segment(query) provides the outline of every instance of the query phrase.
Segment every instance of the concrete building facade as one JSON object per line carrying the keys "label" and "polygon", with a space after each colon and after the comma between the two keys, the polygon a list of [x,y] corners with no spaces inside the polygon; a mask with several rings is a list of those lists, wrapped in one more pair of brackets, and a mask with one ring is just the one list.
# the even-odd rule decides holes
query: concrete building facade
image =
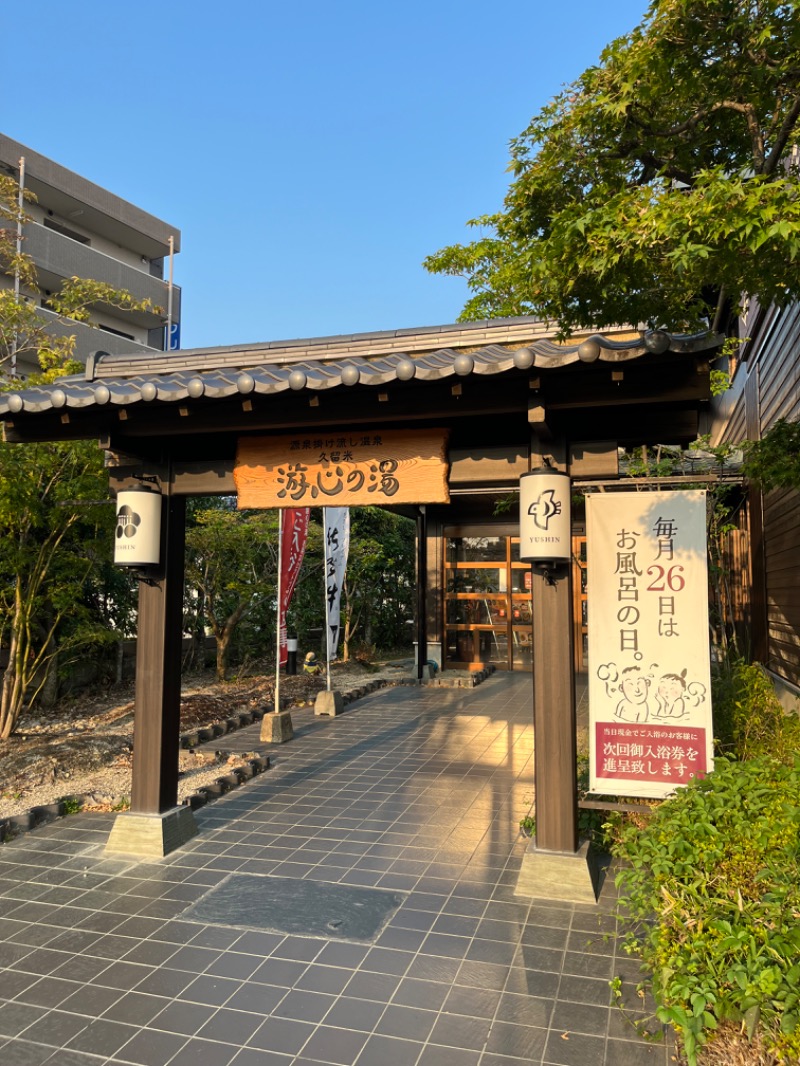
{"label": "concrete building facade", "polygon": [[[164,351],[167,346],[165,329],[170,301],[169,269],[170,239],[175,253],[180,251],[180,230],[8,137],[0,133],[0,170],[20,181],[20,160],[24,160],[24,188],[36,195],[36,201],[24,207],[29,220],[23,226],[23,251],[35,262],[40,293],[22,290],[23,297],[36,302],[38,311],[54,332],[76,335],[76,358],[85,363],[91,352],[101,349],[110,353]],[[140,301],[149,298],[155,310],[146,312],[129,312],[103,305],[93,308],[89,324],[77,323],[64,324],[44,305],[49,295],[58,292],[65,279],[74,276],[92,279],[129,292]],[[171,322],[180,323],[181,289],[172,285]],[[0,286],[14,286],[14,279],[0,274]],[[35,368],[21,365],[18,370],[23,375]]]}

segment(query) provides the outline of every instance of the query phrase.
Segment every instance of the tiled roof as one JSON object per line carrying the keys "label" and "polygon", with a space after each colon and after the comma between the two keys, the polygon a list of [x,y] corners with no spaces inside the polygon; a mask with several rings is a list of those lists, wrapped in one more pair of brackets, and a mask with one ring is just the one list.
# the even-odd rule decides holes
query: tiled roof
{"label": "tiled roof", "polygon": [[[699,352],[718,346],[724,338],[716,334],[671,335],[662,331],[628,332],[626,339],[618,340],[595,334],[575,344],[557,344],[545,336],[523,343],[545,329],[527,318],[447,327],[227,348],[203,349],[175,353],[115,355],[97,353],[87,365],[85,374],[64,378],[52,386],[26,389],[0,395],[0,418],[66,409],[176,402],[202,398],[221,399],[237,395],[270,395],[288,391],[321,391],[358,385],[384,386],[394,381],[436,381],[452,376],[495,375],[511,370],[550,369],[576,363],[601,361],[617,363],[641,357],[649,352]],[[503,338],[505,343],[482,343],[492,338]]]}

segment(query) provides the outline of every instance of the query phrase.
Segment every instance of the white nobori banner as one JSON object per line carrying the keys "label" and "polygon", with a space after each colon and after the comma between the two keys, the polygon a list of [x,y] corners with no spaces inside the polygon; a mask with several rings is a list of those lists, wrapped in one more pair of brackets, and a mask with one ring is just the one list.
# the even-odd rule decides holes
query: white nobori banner
{"label": "white nobori banner", "polygon": [[325,557],[326,563],[327,658],[329,662],[336,658],[340,635],[341,605],[342,590],[344,585],[349,547],[350,523],[350,515],[349,508],[324,508]]}
{"label": "white nobori banner", "polygon": [[586,496],[591,792],[660,799],[713,769],[713,742],[711,713],[706,522],[706,493],[702,490],[664,492],[616,492]]}

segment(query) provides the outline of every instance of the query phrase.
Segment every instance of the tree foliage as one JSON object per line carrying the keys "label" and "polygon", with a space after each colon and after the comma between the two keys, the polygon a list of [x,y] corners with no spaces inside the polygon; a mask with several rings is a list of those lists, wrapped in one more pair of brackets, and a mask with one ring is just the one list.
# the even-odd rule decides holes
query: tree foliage
{"label": "tree foliage", "polygon": [[759,484],[764,491],[776,489],[792,489],[800,491],[800,422],[779,419],[764,435],[760,441],[747,443],[744,467],[744,473]]}
{"label": "tree foliage", "polygon": [[413,618],[415,585],[414,526],[410,520],[375,507],[354,509],[351,524],[351,542],[343,600],[343,638],[342,657],[347,661],[357,637],[368,647],[375,645],[385,648],[395,648],[407,643],[411,635],[408,623]]}
{"label": "tree foliage", "polygon": [[557,323],[562,337],[576,330],[623,322],[690,328],[705,325],[710,311],[722,326],[722,309],[745,293],[758,293],[762,302],[783,304],[800,296],[800,187],[796,162],[788,162],[800,117],[800,8],[778,0],[654,0],[640,26],[606,47],[599,60],[541,110],[511,146],[512,181],[502,211],[470,222],[487,233],[471,244],[446,247],[425,260],[431,272],[466,276],[473,294],[462,313],[463,320],[533,313]]}
{"label": "tree foliage", "polygon": [[105,623],[91,608],[99,593],[95,585],[110,552],[113,512],[110,502],[100,451],[93,442],[71,444],[0,445],[0,638],[9,655],[0,690],[0,739],[12,734],[26,704],[33,700],[44,685],[56,661],[75,649],[110,639]]}
{"label": "tree foliage", "polygon": [[[113,514],[101,453],[92,442],[0,445],[0,644],[8,656],[0,687],[0,738],[13,732],[24,710],[79,648],[120,640],[130,625],[133,597],[130,581],[110,568]],[[74,360],[75,336],[53,334],[35,304],[40,295],[33,259],[17,247],[16,224],[20,216],[18,183],[0,174],[0,270],[21,283],[19,298],[14,287],[0,287],[0,389],[16,388],[18,381],[9,375],[13,355],[41,368],[25,384],[40,384],[81,368]],[[153,305],[98,281],[72,277],[47,301],[61,326],[73,321],[87,321],[91,306],[102,304],[130,310],[151,310]]]}
{"label": "tree foliage", "polygon": [[229,499],[194,512],[192,527],[187,531],[187,588],[201,601],[204,617],[215,638],[217,647],[216,668],[218,680],[226,680],[231,643],[238,628],[245,618],[260,624],[262,654],[268,654],[274,644],[277,582],[277,517],[274,511],[238,512]]}
{"label": "tree foliage", "polygon": [[[207,625],[217,644],[217,675],[223,680],[233,661],[273,659],[275,648],[277,573],[277,516],[275,511],[235,511],[231,499],[203,499],[190,509],[187,537],[186,626],[200,636]],[[350,548],[342,606],[342,641],[339,654],[346,662],[356,644],[393,648],[406,644],[410,637],[408,622],[413,615],[414,575],[414,526],[409,520],[374,507],[352,510]],[[321,509],[312,509],[304,561],[287,615],[287,629],[298,636],[302,649],[320,652],[325,624],[324,552]]]}

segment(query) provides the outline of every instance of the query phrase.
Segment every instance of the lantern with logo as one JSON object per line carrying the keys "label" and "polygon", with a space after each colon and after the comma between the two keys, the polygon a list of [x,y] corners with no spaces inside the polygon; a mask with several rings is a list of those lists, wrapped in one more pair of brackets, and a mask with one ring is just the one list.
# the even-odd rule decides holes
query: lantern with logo
{"label": "lantern with logo", "polygon": [[560,568],[568,565],[571,558],[571,483],[568,475],[549,468],[541,468],[520,477],[520,560],[531,564],[547,578]]}
{"label": "lantern with logo", "polygon": [[162,496],[155,486],[142,484],[131,489],[119,492],[117,496],[117,524],[115,532],[114,561],[116,565],[137,569],[153,566],[159,563],[160,547]]}

